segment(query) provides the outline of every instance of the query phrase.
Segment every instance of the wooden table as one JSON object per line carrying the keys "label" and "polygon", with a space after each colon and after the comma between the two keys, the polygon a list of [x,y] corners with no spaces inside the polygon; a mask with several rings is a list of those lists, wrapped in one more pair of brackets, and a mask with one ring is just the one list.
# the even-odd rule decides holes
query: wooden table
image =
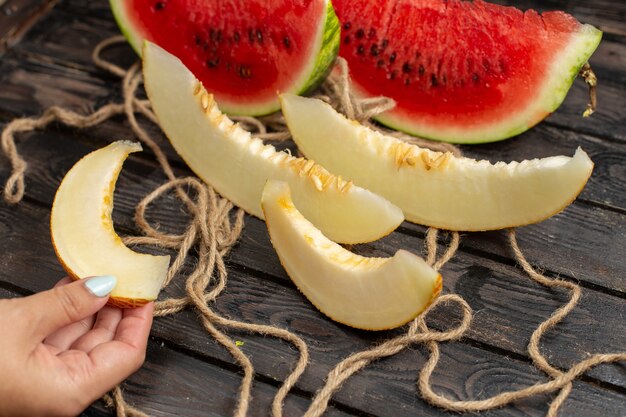
{"label": "wooden table", "polygon": [[[581,284],[584,297],[569,317],[543,338],[541,348],[551,362],[563,370],[592,353],[622,351],[626,346],[626,239],[626,3],[618,0],[523,0],[517,6],[565,10],[607,32],[591,63],[599,79],[599,111],[588,120],[581,117],[588,95],[583,81],[577,80],[561,108],[539,126],[511,141],[462,149],[466,155],[493,160],[513,160],[571,153],[581,145],[596,163],[594,174],[579,198],[562,213],[539,224],[518,229],[518,240],[527,257],[548,274]],[[525,349],[533,329],[568,299],[565,291],[552,291],[531,282],[515,263],[504,232],[463,234],[460,252],[443,268],[444,292],[464,296],[476,313],[470,332],[459,342],[442,344],[442,359],[433,377],[434,388],[452,398],[475,399],[545,381],[546,377],[533,366]],[[53,104],[86,113],[112,100],[120,101],[119,80],[92,65],[90,54],[97,42],[119,33],[106,1],[9,0],[0,2],[0,128],[15,117],[37,115]],[[350,329],[326,319],[303,298],[285,274],[270,244],[264,223],[248,216],[243,236],[228,258],[229,278],[228,288],[213,306],[219,313],[240,320],[283,327],[301,336],[310,346],[311,364],[286,400],[285,415],[301,415],[331,368],[350,353],[370,347],[401,332],[397,331],[371,333]],[[16,297],[47,289],[64,274],[50,243],[48,218],[54,193],[65,172],[83,155],[116,139],[133,137],[127,123],[120,117],[96,127],[81,131],[57,125],[20,136],[18,147],[28,163],[25,200],[15,206],[0,201],[0,297]],[[242,373],[229,354],[204,332],[193,309],[155,320],[145,366],[123,384],[127,400],[152,415],[231,415]],[[428,354],[425,347],[416,345],[391,358],[375,362],[351,378],[332,399],[327,415],[426,416],[452,415],[423,402],[414,384]],[[595,367],[577,380],[560,416],[626,416],[626,369],[623,363]],[[242,342],[256,369],[250,415],[269,415],[270,401],[298,357],[293,347],[279,340],[228,330],[230,337]],[[114,218],[120,234],[137,233],[132,217],[135,203],[166,179],[149,151],[129,158],[119,179]],[[381,241],[354,248],[361,254],[389,254],[402,247],[423,254],[425,228],[405,223],[394,233]],[[543,395],[483,414],[490,416],[544,416],[551,396]],[[185,214],[170,196],[151,211],[150,218],[165,230],[180,230]],[[137,59],[130,47],[124,46],[110,51],[106,56],[126,67]],[[432,327],[448,328],[458,315],[444,309],[433,315]],[[180,175],[192,175],[159,133],[154,130]],[[95,403],[85,415],[111,415],[102,403]],[[10,171],[7,159],[0,156],[0,180],[4,183]],[[183,276],[163,294],[167,296],[182,294]],[[11,383],[6,375],[1,383]]]}

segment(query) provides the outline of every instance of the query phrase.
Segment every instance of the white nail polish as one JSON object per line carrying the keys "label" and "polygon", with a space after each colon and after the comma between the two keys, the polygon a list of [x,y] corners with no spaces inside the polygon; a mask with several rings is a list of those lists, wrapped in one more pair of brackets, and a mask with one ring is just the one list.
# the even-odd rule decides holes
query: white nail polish
{"label": "white nail polish", "polygon": [[116,277],[111,275],[105,275],[101,276],[97,276],[85,279],[85,285],[88,290],[93,294],[98,297],[104,297],[108,295],[113,290],[116,285],[117,281]]}

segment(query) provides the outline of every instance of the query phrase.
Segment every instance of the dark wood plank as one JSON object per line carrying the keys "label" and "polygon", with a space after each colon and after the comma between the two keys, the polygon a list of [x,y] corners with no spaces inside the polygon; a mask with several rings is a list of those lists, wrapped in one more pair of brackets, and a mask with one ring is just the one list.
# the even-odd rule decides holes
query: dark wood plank
{"label": "dark wood plank", "polygon": [[[551,271],[613,291],[624,293],[626,288],[622,277],[625,273],[623,241],[626,235],[626,225],[623,214],[584,204],[575,203],[562,213],[538,224],[518,229],[519,241],[530,260]],[[47,205],[52,203],[55,190],[65,173],[79,157],[111,141],[128,137],[117,124],[113,123],[84,132],[68,131],[71,136],[50,132],[23,135],[18,147],[30,165],[26,175],[27,195]],[[158,168],[147,159],[144,163],[136,163],[137,159],[132,156],[122,172],[122,179],[128,177],[132,181],[120,182],[116,194],[116,207],[114,214],[118,224],[128,230],[133,230],[134,226],[132,219],[135,205],[150,190],[155,188],[165,180]],[[493,259],[493,254],[510,264],[514,262],[503,232],[465,234],[462,240],[462,249]],[[152,220],[174,230],[182,223],[180,205],[171,199],[165,199],[157,210],[151,210]],[[620,176],[605,174],[597,182],[588,184],[589,193],[603,193],[605,189],[619,189]],[[425,230],[422,226],[405,223],[401,228],[410,235],[422,236]],[[505,145],[501,151],[505,154],[524,151],[526,142],[513,142],[510,150]],[[0,166],[0,177],[8,176],[8,166]],[[618,157],[609,172],[621,170]],[[606,152],[598,151],[598,155],[611,155],[610,144]],[[189,171],[181,168],[179,175],[192,175]],[[616,191],[613,195],[618,199],[624,199],[623,194]],[[598,164],[598,169],[602,171],[602,164]],[[607,242],[601,246],[597,242]]]}
{"label": "dark wood plank", "polygon": [[[292,330],[304,337],[311,350],[311,363],[298,387],[311,393],[317,389],[328,371],[336,362],[350,353],[367,347],[398,332],[367,333],[332,323],[312,308],[294,288],[272,280],[262,280],[248,273],[231,270],[228,289],[214,306],[221,314],[250,322],[269,323]],[[337,401],[352,408],[383,415],[447,415],[422,403],[415,393],[414,379],[425,359],[423,349],[411,349],[396,357],[377,363],[355,376],[337,396]],[[465,344],[454,343],[444,346],[443,361],[435,377],[435,386],[458,398],[488,395],[541,381],[543,377],[528,363]],[[0,244],[0,249],[6,251],[7,241],[17,255],[11,265],[1,265],[0,280],[35,291],[49,288],[60,274],[60,267],[54,262],[46,235],[45,214],[48,209],[23,204],[8,209],[0,206],[0,231],[6,238]],[[222,348],[207,339],[194,314],[189,311],[155,321],[153,334],[185,349],[191,349],[200,355],[226,362],[232,361]],[[296,357],[290,346],[270,338],[230,332],[235,339],[244,341],[244,351],[251,356],[258,373],[279,382],[286,376]],[[600,400],[608,410],[619,412],[624,400],[621,394],[600,389],[584,382],[579,382],[568,405],[572,411],[566,415],[588,415],[579,411],[597,409]],[[510,282],[496,274],[478,283],[479,289],[460,288],[449,280],[448,273],[445,281],[473,303],[476,298],[471,292],[489,292],[488,287],[495,286],[499,295]],[[543,414],[545,397],[491,412],[486,415],[511,416]],[[448,327],[456,314],[450,310],[443,310],[433,315],[435,327]],[[551,302],[544,300],[539,289],[533,287],[530,293],[536,301],[538,312],[531,320],[537,320]],[[477,318],[483,321],[476,326],[483,327],[485,319],[494,320],[484,309],[495,308],[486,302]],[[527,318],[516,322],[515,331],[510,327],[507,333],[519,333]],[[35,246],[43,260],[18,255],[32,253]],[[160,395],[158,387],[151,387],[145,391],[156,397]],[[161,360],[149,359],[147,367],[157,363],[161,373]],[[178,361],[165,364],[166,368],[177,367]],[[587,315],[583,314],[582,320],[591,327]],[[28,271],[20,276],[9,271]],[[492,327],[502,327],[502,323],[492,323]],[[576,337],[577,343],[584,343],[583,338]],[[464,276],[465,281],[477,277]],[[489,275],[481,270],[479,275]],[[615,323],[610,316],[607,321]],[[564,352],[557,350],[560,357]]]}
{"label": "dark wood plank", "polygon": [[9,0],[0,3],[0,55],[18,41],[26,32],[30,27],[34,24],[52,8],[57,0]]}
{"label": "dark wood plank", "polygon": [[611,35],[619,37],[626,37],[626,27],[623,25],[626,20],[626,3],[621,1],[609,0],[596,0],[592,1],[578,0],[493,0],[493,2],[513,6],[523,10],[534,9],[542,12],[546,11],[563,10],[577,18],[580,22],[591,24]]}
{"label": "dark wood plank", "polygon": [[[620,110],[626,107],[626,73],[622,70],[626,65],[626,42],[617,42],[611,39],[604,39],[590,61],[599,78],[598,97],[598,111],[590,118],[581,117],[588,101],[587,87],[580,79],[576,81],[561,107],[548,118],[545,123],[568,129],[572,129],[592,135],[626,141],[626,133],[623,128],[626,123],[626,115]],[[66,65],[90,71],[95,69],[91,61],[91,51],[98,42],[110,36],[117,35],[119,31],[109,10],[107,2],[93,1],[86,7],[87,13],[79,17],[76,13],[76,9],[85,10],[74,2],[69,3],[55,11],[44,23],[36,27],[16,49],[24,53],[36,54]],[[128,66],[137,59],[135,53],[128,47],[112,49],[106,56],[121,65]]]}
{"label": "dark wood plank", "polygon": [[[173,350],[160,339],[150,338],[145,364],[141,369],[127,379],[122,385],[126,401],[152,416],[224,416],[231,415],[235,407],[241,376],[236,372]],[[269,415],[273,398],[277,391],[277,387],[261,381],[255,380],[253,387],[253,395],[248,416],[265,416]],[[308,406],[309,398],[291,394],[284,404],[284,415],[289,416],[302,415]],[[102,403],[98,402],[85,412],[85,416],[113,415],[112,411],[103,407]],[[353,414],[338,410],[331,405],[326,415],[338,417],[346,417]],[[16,293],[8,293],[7,297],[16,297]],[[4,291],[0,291],[0,299],[5,297]]]}

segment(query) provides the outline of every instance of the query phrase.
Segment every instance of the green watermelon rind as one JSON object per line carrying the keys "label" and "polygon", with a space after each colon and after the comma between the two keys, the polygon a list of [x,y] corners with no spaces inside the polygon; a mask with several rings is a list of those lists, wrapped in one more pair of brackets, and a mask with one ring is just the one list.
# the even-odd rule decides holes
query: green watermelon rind
{"label": "green watermelon rind", "polygon": [[[340,43],[340,24],[330,0],[325,0],[326,5],[323,24],[318,25],[319,29],[315,37],[315,44],[312,49],[311,58],[303,68],[301,77],[294,82],[288,91],[277,91],[275,99],[264,105],[256,106],[245,106],[239,107],[230,103],[220,103],[220,107],[225,113],[241,115],[260,116],[273,113],[280,109],[278,98],[278,93],[292,93],[300,95],[306,94],[314,89],[323,81],[330,70],[338,54]],[[110,0],[110,6],[119,28],[122,33],[136,53],[141,56],[144,38],[132,29],[133,25],[124,7],[125,0]]]}
{"label": "green watermelon rind", "polygon": [[125,0],[110,0],[109,2],[114,17],[120,30],[135,52],[140,56],[142,52],[143,38],[139,36],[133,31],[130,29],[132,25],[124,7]]}
{"label": "green watermelon rind", "polygon": [[[521,115],[517,114],[517,121],[513,118],[495,123],[485,123],[482,130],[470,129],[468,134],[468,127],[460,127],[457,131],[449,130],[444,132],[440,126],[432,127],[411,126],[412,121],[396,117],[393,113],[384,113],[375,117],[378,122],[393,129],[424,138],[439,141],[460,144],[476,144],[494,142],[504,140],[523,133],[540,122],[557,109],[561,105],[583,66],[587,62],[598,46],[602,37],[602,32],[593,26],[584,24],[577,33],[573,34],[570,42],[553,61],[547,76],[542,86],[537,87],[539,92],[532,106],[527,107]],[[358,96],[362,94],[356,88]],[[562,69],[569,68],[568,72]]]}
{"label": "green watermelon rind", "polygon": [[303,95],[315,89],[327,76],[338,54],[340,46],[340,23],[330,0],[328,0],[326,8],[326,16],[324,24],[324,28],[321,32],[321,39],[317,38],[321,45],[317,54],[317,58],[311,71],[304,71],[310,74],[307,80],[296,90],[298,95]]}

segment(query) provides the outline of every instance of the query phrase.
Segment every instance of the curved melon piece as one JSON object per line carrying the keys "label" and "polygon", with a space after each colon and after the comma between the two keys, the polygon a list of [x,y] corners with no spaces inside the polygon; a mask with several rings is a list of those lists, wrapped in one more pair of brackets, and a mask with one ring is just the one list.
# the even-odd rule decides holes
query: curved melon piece
{"label": "curved melon piece", "polygon": [[109,304],[121,307],[135,307],[156,299],[166,277],[170,257],[137,253],[125,246],[115,231],[111,217],[115,185],[124,161],[130,153],[142,150],[139,144],[123,141],[119,141],[86,155],[73,166],[61,182],[54,199],[50,221],[52,242],[58,258],[65,269],[74,280],[99,275],[116,275],[117,284],[110,297]]}
{"label": "curved melon piece", "polygon": [[147,42],[144,49],[144,80],[147,93],[162,128],[178,153],[198,176],[215,188],[218,192],[249,213],[263,219],[260,201],[265,182],[270,178],[283,179],[290,183],[296,204],[303,213],[331,239],[344,243],[360,243],[375,240],[391,232],[403,221],[402,211],[381,197],[332,175],[312,161],[293,157],[285,152],[277,152],[273,146],[267,145],[255,138],[221,113],[216,103],[181,61],[154,44]]}
{"label": "curved melon piece", "polygon": [[233,114],[260,115],[270,113],[279,109],[276,91],[300,94],[312,89],[322,81],[335,58],[339,48],[339,24],[330,0],[310,0],[305,2],[253,0],[169,0],[165,1],[147,0],[110,0],[112,10],[120,28],[135,50],[140,54],[144,39],[152,41],[181,59],[185,64],[215,96],[223,111]]}
{"label": "curved melon piece", "polygon": [[330,171],[352,179],[355,183],[378,193],[400,207],[409,221],[443,229],[465,231],[493,230],[535,223],[559,212],[573,201],[583,188],[592,172],[593,164],[585,152],[578,148],[574,157],[558,156],[510,163],[481,161],[423,149],[377,132],[346,118],[323,101],[284,94],[282,98],[283,111],[294,140],[305,155],[315,159]]}
{"label": "curved melon piece", "polygon": [[476,143],[500,140],[519,134],[541,121],[560,106],[581,68],[589,59],[599,44],[602,33],[593,26],[582,24],[566,13],[525,11],[479,1],[443,0],[416,0],[399,2],[394,0],[334,0],[333,4],[343,28],[339,54],[348,61],[353,88],[361,96],[385,96],[395,99],[396,108],[377,116],[377,120],[391,127],[423,137],[455,143]]}
{"label": "curved melon piece", "polygon": [[429,305],[442,289],[441,276],[424,262],[422,258],[401,249],[391,258],[367,258],[352,253],[327,238],[317,229],[297,210],[292,201],[288,184],[281,181],[268,181],[262,194],[262,204],[271,241],[286,271],[301,292],[323,313],[335,321],[354,327],[369,330],[380,330],[393,328],[404,324],[413,319]]}

